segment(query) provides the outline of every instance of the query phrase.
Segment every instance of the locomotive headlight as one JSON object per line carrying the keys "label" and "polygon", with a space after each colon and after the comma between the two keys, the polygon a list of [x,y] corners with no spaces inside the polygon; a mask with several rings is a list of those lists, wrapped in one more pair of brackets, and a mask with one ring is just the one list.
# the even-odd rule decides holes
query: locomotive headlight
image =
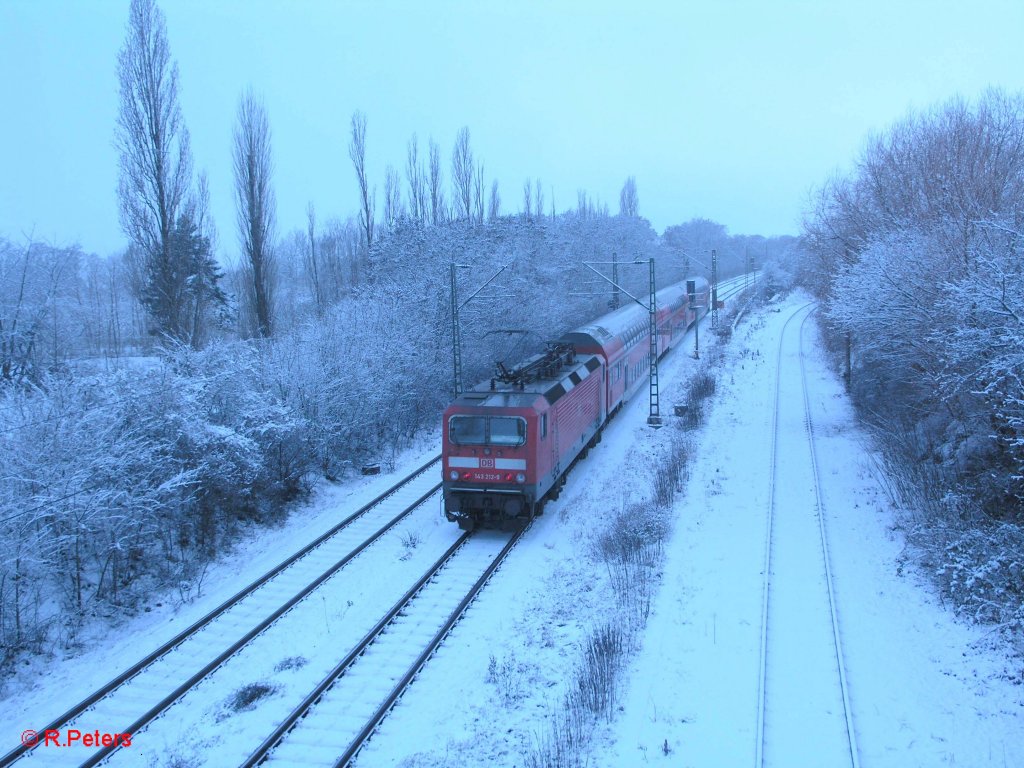
{"label": "locomotive headlight", "polygon": [[459,473],[456,469],[452,469],[449,474],[449,478],[453,481],[457,481],[459,478]]}
{"label": "locomotive headlight", "polygon": [[521,484],[525,483],[526,477],[524,473],[518,473],[516,476],[516,482]]}

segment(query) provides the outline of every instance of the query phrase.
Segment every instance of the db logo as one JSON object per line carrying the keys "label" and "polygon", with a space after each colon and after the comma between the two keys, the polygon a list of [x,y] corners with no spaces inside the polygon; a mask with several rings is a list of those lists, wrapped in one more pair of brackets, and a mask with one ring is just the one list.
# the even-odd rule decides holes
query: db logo
{"label": "db logo", "polygon": [[494,468],[495,464],[494,459],[480,459],[480,468]]}

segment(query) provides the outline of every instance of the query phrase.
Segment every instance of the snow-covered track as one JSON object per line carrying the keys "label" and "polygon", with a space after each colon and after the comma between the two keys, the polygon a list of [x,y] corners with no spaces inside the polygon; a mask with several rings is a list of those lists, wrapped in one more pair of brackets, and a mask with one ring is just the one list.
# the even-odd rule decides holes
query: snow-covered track
{"label": "snow-covered track", "polygon": [[816,308],[803,317],[799,331],[799,350],[801,381],[805,416],[805,426],[808,442],[811,466],[814,479],[814,489],[822,557],[826,583],[836,665],[842,697],[844,715],[851,768],[860,768],[853,719],[841,640],[826,528],[824,506],[822,501],[810,400],[803,343],[804,337],[804,326]]}
{"label": "snow-covered track", "polygon": [[246,768],[264,764],[348,766],[464,613],[521,537],[525,529],[510,535],[491,532],[464,533],[292,712],[242,765]]}
{"label": "snow-covered track", "polygon": [[[771,431],[769,504],[765,534],[760,655],[754,768],[770,765],[784,766],[811,755],[816,764],[860,768],[840,636],[837,608],[830,564],[804,361],[803,330],[814,305],[808,304],[797,309],[784,323],[779,342]],[[791,449],[780,457],[780,433],[786,437]],[[795,334],[786,332],[797,317],[801,317]],[[795,449],[802,441],[809,454]],[[785,389],[791,396],[785,399],[780,395]],[[801,402],[795,402],[798,388]]]}
{"label": "snow-covered track", "polygon": [[[434,471],[441,456],[436,456],[208,613],[125,671],[37,731],[41,743],[46,730],[66,732],[72,727],[90,733],[98,722],[108,731],[135,734],[354,559],[439,490]],[[82,767],[97,765],[120,747],[116,746],[93,749],[83,747],[43,748],[21,745],[0,758],[0,768],[4,768],[32,756],[32,765],[80,763]]]}

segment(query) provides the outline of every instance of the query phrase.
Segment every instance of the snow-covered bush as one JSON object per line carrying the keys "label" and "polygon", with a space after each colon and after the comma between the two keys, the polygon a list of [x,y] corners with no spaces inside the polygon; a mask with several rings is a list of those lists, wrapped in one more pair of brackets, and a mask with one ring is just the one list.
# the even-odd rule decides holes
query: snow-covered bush
{"label": "snow-covered bush", "polygon": [[485,682],[495,686],[498,697],[504,707],[513,706],[523,695],[524,683],[524,666],[517,658],[514,652],[510,654],[499,661],[495,655],[491,654],[489,658],[487,675]]}
{"label": "snow-covered bush", "polygon": [[232,693],[224,703],[224,709],[228,714],[233,713],[251,711],[257,708],[260,701],[278,692],[279,686],[263,681],[246,684]]}
{"label": "snow-covered bush", "polygon": [[46,379],[44,390],[6,390],[1,408],[13,417],[0,437],[0,461],[7,471],[0,489],[0,514],[4,534],[0,542],[0,628],[6,654],[29,646],[57,620],[68,628],[63,639],[73,641],[73,627],[88,615],[113,614],[143,603],[150,588],[193,583],[208,558],[233,538],[241,521],[271,517],[297,490],[307,462],[288,458],[301,443],[302,421],[260,384],[256,357],[248,347],[238,346],[198,351],[176,350],[147,371]]}
{"label": "snow-covered bush", "polygon": [[575,685],[568,695],[572,702],[571,706],[587,710],[594,716],[611,722],[620,693],[619,681],[630,639],[629,632],[614,624],[605,624],[594,630],[588,638],[584,646],[581,667],[575,678]]}
{"label": "snow-covered bush", "polygon": [[936,572],[958,611],[977,621],[999,624],[1017,632],[1024,631],[1024,539],[1020,527],[1003,523],[968,530],[951,537],[945,548],[945,556]]}

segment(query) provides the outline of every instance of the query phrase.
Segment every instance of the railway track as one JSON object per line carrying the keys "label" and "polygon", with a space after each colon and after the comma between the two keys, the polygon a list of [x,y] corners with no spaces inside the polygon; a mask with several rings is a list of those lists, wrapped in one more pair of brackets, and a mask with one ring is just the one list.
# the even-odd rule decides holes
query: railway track
{"label": "railway track", "polygon": [[[135,734],[292,609],[436,493],[440,487],[434,471],[441,457],[436,456],[252,583],[71,708],[36,731],[42,741],[46,731],[77,729],[88,734],[101,724],[107,732]],[[31,758],[33,766],[78,764],[92,767],[110,756],[120,745],[97,748],[84,747],[40,748],[38,744],[21,744],[0,758],[0,768]]]}
{"label": "railway track", "polygon": [[[718,294],[719,300],[723,301],[740,296],[750,288],[755,286],[758,275],[755,273],[750,276],[738,275],[723,281],[719,283]],[[741,309],[736,318],[734,324],[739,321],[745,310]],[[710,323],[711,311],[709,311],[702,319],[702,324],[706,317]]]}
{"label": "railway track", "polygon": [[[803,350],[803,327],[814,308],[809,303],[788,317],[780,336],[771,432],[769,505],[765,537],[760,652],[754,768],[770,765],[792,765],[813,754],[815,764],[860,768],[842,648],[818,472]],[[784,462],[780,460],[779,443],[780,434],[807,446],[805,456],[789,450]],[[801,398],[782,398],[783,382],[788,392],[801,392]],[[797,317],[801,320],[795,333],[786,333]]]}
{"label": "railway track", "polygon": [[348,766],[463,614],[527,529],[509,536],[493,532],[463,533],[449,549],[279,725],[242,766],[249,768],[261,765]]}

